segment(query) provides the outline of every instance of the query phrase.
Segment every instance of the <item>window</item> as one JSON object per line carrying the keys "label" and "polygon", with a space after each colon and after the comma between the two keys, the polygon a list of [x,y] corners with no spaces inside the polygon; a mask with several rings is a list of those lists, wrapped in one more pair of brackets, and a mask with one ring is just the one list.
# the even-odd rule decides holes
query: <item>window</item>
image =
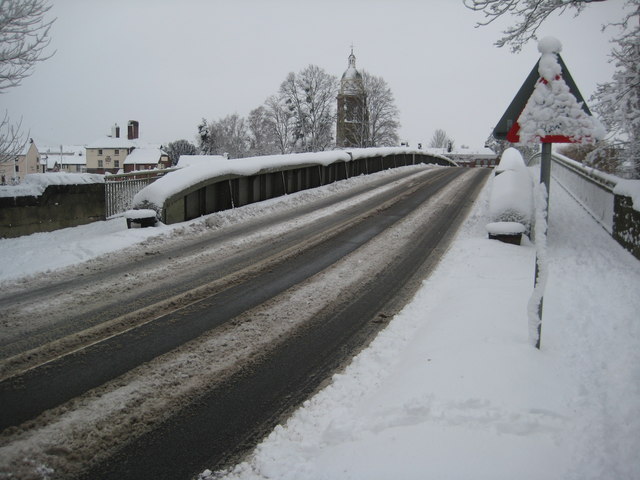
{"label": "window", "polygon": [[[120,164],[119,160],[114,160],[114,166],[115,168],[119,168]],[[117,150],[116,151],[117,153]]]}
{"label": "window", "polygon": [[115,149],[115,151],[114,155],[118,156],[119,154],[119,149]]}
{"label": "window", "polygon": [[19,166],[17,163],[15,166],[15,171],[16,173],[19,172]]}
{"label": "window", "polygon": [[103,155],[103,151],[102,149],[98,149],[98,155]]}
{"label": "window", "polygon": [[98,168],[103,168],[103,160],[98,160]]}

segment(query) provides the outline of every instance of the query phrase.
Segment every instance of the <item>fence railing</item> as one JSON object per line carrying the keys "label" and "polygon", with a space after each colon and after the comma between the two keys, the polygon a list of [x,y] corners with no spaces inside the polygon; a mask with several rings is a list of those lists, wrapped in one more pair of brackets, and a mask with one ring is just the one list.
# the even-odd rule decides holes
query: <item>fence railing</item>
{"label": "fence railing", "polygon": [[[614,228],[614,210],[615,196],[613,192],[617,182],[617,178],[589,167],[585,166],[580,163],[561,155],[553,154],[551,165],[551,176],[606,230],[612,235]],[[530,165],[539,160],[541,154],[537,154],[529,161]]]}
{"label": "fence railing", "polygon": [[175,170],[175,168],[170,169],[165,169],[133,172],[120,174],[109,175],[105,177],[105,205],[107,218],[125,211],[131,209],[134,196],[143,188],[152,183],[163,176],[167,173]]}

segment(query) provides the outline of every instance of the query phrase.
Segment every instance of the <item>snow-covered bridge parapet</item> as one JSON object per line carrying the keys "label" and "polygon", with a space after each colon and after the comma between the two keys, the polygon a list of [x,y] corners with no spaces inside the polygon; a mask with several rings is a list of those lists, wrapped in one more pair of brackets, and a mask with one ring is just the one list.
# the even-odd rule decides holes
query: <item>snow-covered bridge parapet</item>
{"label": "snow-covered bridge parapet", "polygon": [[636,258],[640,259],[640,180],[625,180],[581,164],[563,155],[553,154],[551,171],[553,178],[579,202],[601,226],[611,234],[622,246],[633,254]]}
{"label": "snow-covered bridge parapet", "polygon": [[355,176],[372,173],[392,168],[422,163],[452,166],[457,165],[446,157],[415,149],[395,148],[370,148],[256,157],[229,160],[219,157],[194,159],[189,166],[170,173],[143,189],[134,197],[133,204],[135,208],[151,208],[158,212],[158,216],[166,225],[189,220],[207,214],[240,206],[328,184]]}
{"label": "snow-covered bridge parapet", "polygon": [[88,174],[47,173],[45,174],[30,174],[26,176],[24,182],[17,186],[0,186],[0,238],[13,238],[34,233],[51,231],[85,224],[105,219],[104,177],[102,175]]}

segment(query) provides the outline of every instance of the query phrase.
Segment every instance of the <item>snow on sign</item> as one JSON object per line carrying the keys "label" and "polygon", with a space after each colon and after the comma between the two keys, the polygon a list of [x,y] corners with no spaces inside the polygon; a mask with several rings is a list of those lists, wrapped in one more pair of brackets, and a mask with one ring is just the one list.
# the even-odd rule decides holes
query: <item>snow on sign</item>
{"label": "snow on sign", "polygon": [[541,56],[495,128],[493,134],[496,139],[505,139],[512,143],[592,143],[604,137],[604,130],[598,121],[593,117],[560,55],[561,43],[553,37],[546,37],[539,42],[538,46]]}

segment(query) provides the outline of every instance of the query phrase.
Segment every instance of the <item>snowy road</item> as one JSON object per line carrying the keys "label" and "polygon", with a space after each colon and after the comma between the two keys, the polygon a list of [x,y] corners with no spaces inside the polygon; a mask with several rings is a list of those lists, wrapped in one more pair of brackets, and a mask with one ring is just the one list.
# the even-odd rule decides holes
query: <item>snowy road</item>
{"label": "snowy road", "polygon": [[[159,458],[180,457],[161,465],[162,478],[177,478],[224,460],[248,447],[257,433],[265,433],[285,413],[319,385],[322,380],[380,327],[414,289],[410,284],[413,273],[419,280],[445,246],[434,241],[449,238],[485,176],[479,171],[413,168],[372,181],[351,191],[305,204],[300,208],[204,234],[192,242],[150,240],[143,251],[132,252],[121,262],[96,262],[78,269],[3,295],[0,305],[7,314],[2,321],[16,333],[1,338],[2,427],[36,419],[4,433],[1,453],[17,472],[24,458],[55,467],[56,475],[69,477],[94,464],[96,469],[86,478],[127,478],[141,478]],[[185,438],[196,438],[199,445],[207,432],[215,432],[205,449],[183,445]],[[109,461],[125,442],[133,442],[135,455],[129,447]],[[223,430],[235,421],[244,427]],[[219,415],[223,403],[229,415]],[[101,302],[91,301],[101,292]],[[186,437],[183,429],[194,428]],[[45,299],[34,306],[34,298]]]}

